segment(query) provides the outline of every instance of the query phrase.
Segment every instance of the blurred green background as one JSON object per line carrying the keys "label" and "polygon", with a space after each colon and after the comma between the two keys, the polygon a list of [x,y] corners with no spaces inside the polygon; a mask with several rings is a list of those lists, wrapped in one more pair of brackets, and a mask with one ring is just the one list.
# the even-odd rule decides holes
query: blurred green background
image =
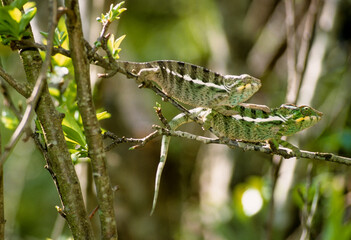
{"label": "blurred green background", "polygon": [[[138,150],[129,151],[129,144],[121,144],[107,154],[112,185],[118,185],[119,189],[115,195],[115,206],[120,239],[142,240],[169,239],[211,240],[230,239],[304,239],[306,232],[310,231],[311,239],[351,239],[350,213],[351,195],[350,167],[342,165],[304,159],[286,159],[278,168],[279,159],[256,152],[248,152],[217,145],[204,145],[193,141],[173,138],[171,142],[168,159],[162,178],[158,204],[154,215],[150,217],[155,173],[159,158],[160,139],[154,140]],[[220,73],[237,75],[246,73],[262,79],[262,88],[248,102],[277,107],[286,102],[289,89],[288,75],[284,1],[270,0],[237,1],[225,0],[168,0],[127,0],[125,6],[128,10],[123,13],[119,21],[111,26],[110,31],[119,36],[126,34],[121,46],[121,60],[146,61],[165,59],[179,60],[207,67]],[[300,53],[303,33],[311,2],[316,5],[317,15],[308,56],[297,103],[309,105],[324,113],[323,119],[315,126],[287,140],[306,150],[320,152],[328,152],[351,157],[350,91],[351,87],[350,54],[351,0],[328,0],[312,1],[296,0],[296,51]],[[55,187],[49,173],[44,168],[45,162],[30,140],[19,143],[5,166],[5,204],[6,228],[9,239],[43,239],[47,237],[60,235],[63,239],[71,235],[56,212],[55,206],[60,204]],[[138,89],[135,82],[119,74],[110,79],[98,80],[96,76],[102,69],[92,66],[91,73],[96,88],[94,92],[97,107],[105,109],[112,114],[111,118],[101,122],[104,128],[120,136],[143,137],[150,133],[152,124],[161,124],[153,110],[156,102],[161,103],[164,114],[168,120],[179,113],[173,106],[163,101],[149,89]],[[93,45],[101,28],[95,19],[108,10],[112,1],[90,1],[81,1],[81,9],[86,39]],[[1,45],[0,52],[3,67],[18,80],[24,77],[18,54]],[[88,164],[82,163],[76,166],[87,201],[88,213],[96,207]],[[41,41],[39,31],[46,31],[47,7],[45,1],[37,1],[38,13],[32,24],[37,41]],[[12,132],[4,126],[5,118],[12,113],[1,106],[2,113],[1,134],[3,143],[7,142]],[[180,129],[197,134],[207,134],[194,124],[188,124]],[[23,98],[13,94],[15,101],[26,102]],[[96,215],[92,220],[97,228],[98,220]],[[308,222],[312,218],[311,228]]]}

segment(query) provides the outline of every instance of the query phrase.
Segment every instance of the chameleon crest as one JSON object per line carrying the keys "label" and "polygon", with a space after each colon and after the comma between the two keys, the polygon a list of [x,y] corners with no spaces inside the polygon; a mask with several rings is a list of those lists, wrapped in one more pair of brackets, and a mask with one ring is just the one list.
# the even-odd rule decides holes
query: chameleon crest
{"label": "chameleon crest", "polygon": [[137,83],[146,86],[150,84],[155,84],[159,86],[165,94],[181,102],[193,106],[211,108],[226,115],[231,115],[233,112],[232,108],[250,98],[261,86],[260,80],[246,74],[238,76],[232,75],[223,75],[205,68],[191,64],[178,61],[167,60],[140,63],[121,61],[117,61],[118,68],[120,72],[130,77],[136,78]]}

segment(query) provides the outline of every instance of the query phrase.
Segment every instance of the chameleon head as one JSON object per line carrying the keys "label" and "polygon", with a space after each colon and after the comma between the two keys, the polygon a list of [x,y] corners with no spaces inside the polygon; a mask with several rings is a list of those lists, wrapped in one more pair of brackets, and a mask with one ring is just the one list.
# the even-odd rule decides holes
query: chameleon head
{"label": "chameleon head", "polygon": [[296,106],[292,104],[282,104],[277,110],[276,108],[276,113],[285,120],[286,120],[287,134],[285,135],[290,135],[302,130],[303,130],[314,125],[315,124],[320,120],[323,115],[324,114],[316,110],[309,106],[301,105],[303,106]]}
{"label": "chameleon head", "polygon": [[225,87],[229,90],[227,91],[231,91],[235,90],[236,93],[241,93],[241,97],[243,98],[242,102],[246,100],[259,90],[261,86],[261,81],[258,79],[251,76],[247,74],[243,74],[238,76],[234,75],[226,75],[225,78]]}

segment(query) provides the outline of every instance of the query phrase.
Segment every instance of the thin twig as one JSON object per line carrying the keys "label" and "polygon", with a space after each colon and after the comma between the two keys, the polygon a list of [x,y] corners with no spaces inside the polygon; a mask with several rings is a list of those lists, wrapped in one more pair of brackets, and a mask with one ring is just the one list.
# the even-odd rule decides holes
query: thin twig
{"label": "thin twig", "polygon": [[99,205],[97,205],[89,215],[89,219],[91,220],[94,216],[98,210],[99,209]]}
{"label": "thin twig", "polygon": [[[111,23],[110,21],[106,21],[103,23],[102,30],[100,32],[99,39],[98,37],[97,42],[100,42],[103,47],[105,41],[109,38],[105,36],[105,35]],[[91,51],[91,54],[95,54],[97,52],[98,48],[97,46],[100,44],[95,44]],[[106,49],[104,49],[107,53],[107,55],[109,51],[106,51]]]}
{"label": "thin twig", "polygon": [[27,98],[30,97],[31,93],[31,89],[28,85],[21,83],[20,82],[15,80],[12,76],[6,73],[2,67],[0,67],[0,77],[2,78],[12,87],[19,93],[23,96]]}
{"label": "thin twig", "polygon": [[[47,72],[51,62],[52,47],[53,43],[54,33],[57,21],[50,21],[49,26],[49,31],[47,40],[48,46],[50,46],[47,50],[46,58],[43,64],[35,85],[33,90],[30,96],[27,101],[28,103],[22,119],[12,136],[8,144],[5,148],[3,153],[0,159],[0,167],[4,163],[13,149],[16,144],[19,140],[27,127],[30,123],[33,117],[35,108],[38,102],[43,88],[46,82]],[[57,8],[53,8],[53,14],[55,20],[56,18]]]}
{"label": "thin twig", "polygon": [[[42,44],[33,42],[31,40],[23,39],[24,40],[14,41],[12,48],[13,50],[17,49],[36,48],[47,52],[48,48],[47,49],[47,45]],[[53,55],[57,54],[61,54],[65,56],[70,57],[70,51],[60,46],[54,46],[56,47],[52,47],[52,49],[51,54]]]}
{"label": "thin twig", "polygon": [[[105,51],[109,61],[111,64],[115,64],[116,63],[110,50],[109,50],[107,45],[109,37],[110,37],[110,34],[107,34],[107,35],[101,38],[101,45],[103,50]],[[117,71],[114,72],[117,73]]]}
{"label": "thin twig", "polygon": [[[237,140],[233,140],[224,138],[211,138],[195,135],[187,132],[170,130],[156,125],[154,125],[155,131],[143,138],[126,138],[124,137],[115,139],[115,145],[122,143],[139,143],[140,146],[144,146],[148,142],[158,136],[163,135],[185,138],[201,142],[207,144],[224,144],[230,147],[243,149],[245,151],[255,151],[260,152],[271,155],[275,154],[287,159],[296,157],[296,153],[286,148],[280,147],[275,151],[269,148],[269,144],[255,143],[245,142]],[[351,166],[351,158],[336,155],[331,153],[315,152],[308,151],[304,150],[300,150],[302,158],[332,162]]]}
{"label": "thin twig", "polygon": [[[114,64],[109,63],[107,59],[105,59],[97,53],[93,53],[92,49],[93,49],[88,42],[88,41],[84,40],[85,47],[87,51],[89,62],[101,67],[107,70],[115,69],[113,65]],[[35,43],[29,40],[23,39],[24,40],[14,41],[12,48],[15,49],[23,49],[32,47],[35,48],[45,51],[47,51],[47,45],[39,44],[41,43]],[[52,47],[52,52],[51,54],[52,56],[56,54],[61,54],[67,57],[71,57],[71,51],[59,46],[55,46],[57,47]],[[30,91],[28,95],[29,96],[30,95]]]}
{"label": "thin twig", "polygon": [[[184,107],[176,101],[170,97],[168,96],[164,93],[157,87],[153,85],[149,88],[152,90],[158,95],[162,97],[164,101],[168,101],[169,102],[179,110],[184,113],[188,115],[190,115],[190,112]],[[197,118],[193,119],[195,121],[196,119]]]}
{"label": "thin twig", "polygon": [[[3,179],[4,181],[3,174],[3,167],[1,164],[0,169],[0,239],[5,239],[5,224],[6,222],[4,214],[4,184]],[[1,131],[0,134],[0,155],[2,154],[1,137]]]}
{"label": "thin twig", "polygon": [[162,123],[167,129],[171,129],[171,128],[167,120],[164,116],[163,114],[160,106],[156,106],[158,107],[155,107],[155,110],[157,115],[159,119]]}
{"label": "thin twig", "polygon": [[0,90],[4,98],[4,105],[7,107],[15,114],[16,118],[20,120],[22,117],[22,116],[19,110],[18,110],[13,102],[6,85],[1,81],[0,82]]}
{"label": "thin twig", "polygon": [[157,131],[155,131],[143,138],[138,139],[134,138],[119,137],[114,134],[110,132],[106,132],[104,135],[105,138],[108,137],[114,140],[113,141],[112,143],[111,143],[104,149],[106,152],[109,151],[119,144],[122,143],[138,143],[138,145],[133,146],[130,148],[131,150],[142,147],[147,143],[158,136],[160,136],[159,132]]}

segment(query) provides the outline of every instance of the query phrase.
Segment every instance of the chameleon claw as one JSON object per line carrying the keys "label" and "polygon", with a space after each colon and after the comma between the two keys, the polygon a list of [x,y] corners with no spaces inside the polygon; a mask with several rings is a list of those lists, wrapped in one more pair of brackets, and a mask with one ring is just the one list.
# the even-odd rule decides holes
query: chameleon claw
{"label": "chameleon claw", "polygon": [[297,150],[293,150],[293,151],[295,154],[296,158],[301,158],[301,152],[298,148]]}
{"label": "chameleon claw", "polygon": [[270,148],[273,153],[276,153],[279,147],[279,143],[275,140],[271,139],[273,140],[270,140],[268,141]]}

